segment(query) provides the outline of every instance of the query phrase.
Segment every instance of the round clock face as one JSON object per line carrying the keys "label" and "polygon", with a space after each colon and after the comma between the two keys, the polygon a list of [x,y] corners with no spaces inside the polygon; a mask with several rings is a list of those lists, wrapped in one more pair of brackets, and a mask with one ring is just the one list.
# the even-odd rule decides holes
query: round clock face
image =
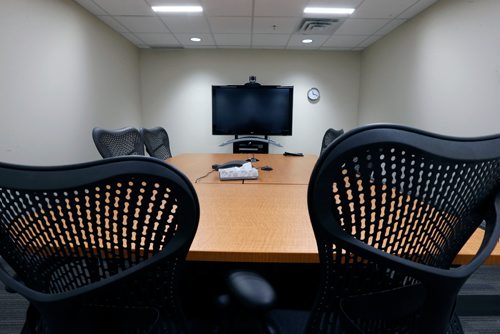
{"label": "round clock face", "polygon": [[312,88],[307,92],[307,96],[310,101],[318,101],[320,97],[320,93],[318,89],[316,88]]}

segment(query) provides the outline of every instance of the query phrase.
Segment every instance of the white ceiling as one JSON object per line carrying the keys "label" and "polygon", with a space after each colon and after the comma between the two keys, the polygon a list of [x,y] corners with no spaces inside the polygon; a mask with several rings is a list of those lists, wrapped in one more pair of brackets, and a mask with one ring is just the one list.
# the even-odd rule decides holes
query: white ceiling
{"label": "white ceiling", "polygon": [[[439,0],[74,0],[140,48],[258,48],[281,49],[335,50],[361,50]],[[341,20],[329,31],[314,30],[308,34],[298,31],[304,18],[333,18],[319,15],[304,14],[303,10],[306,6],[315,7],[348,7],[357,9],[348,17],[336,17]],[[177,14],[155,14],[150,7],[154,5],[202,5],[203,13]],[[300,41],[308,37],[314,41],[309,44],[304,44]],[[202,41],[197,43],[190,41],[190,37],[200,37]]]}

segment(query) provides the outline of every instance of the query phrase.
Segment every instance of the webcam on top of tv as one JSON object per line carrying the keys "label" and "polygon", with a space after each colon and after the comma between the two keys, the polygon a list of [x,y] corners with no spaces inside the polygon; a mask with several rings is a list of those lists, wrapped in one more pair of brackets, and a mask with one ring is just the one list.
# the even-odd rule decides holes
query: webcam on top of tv
{"label": "webcam on top of tv", "polygon": [[252,75],[250,76],[249,77],[249,82],[246,83],[245,86],[260,86],[260,83],[256,82],[256,76]]}

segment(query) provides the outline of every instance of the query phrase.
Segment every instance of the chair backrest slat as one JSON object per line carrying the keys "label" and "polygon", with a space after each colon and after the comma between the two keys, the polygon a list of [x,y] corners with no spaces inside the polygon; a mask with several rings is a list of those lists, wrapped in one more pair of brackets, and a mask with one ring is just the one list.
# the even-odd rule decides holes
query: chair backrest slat
{"label": "chair backrest slat", "polygon": [[336,130],[332,128],[328,128],[330,129],[327,129],[323,137],[322,142],[320,154],[323,154],[326,149],[335,139],[339,137],[344,133],[344,129]]}
{"label": "chair backrest slat", "polygon": [[[328,147],[314,168],[308,190],[308,206],[317,241],[324,275],[321,293],[327,295],[316,306],[311,326],[318,326],[323,309],[339,308],[341,302],[356,296],[421,284],[426,287],[428,293],[439,286],[448,293],[445,297],[437,294],[424,300],[422,308],[409,314],[406,319],[374,322],[358,319],[357,326],[368,331],[380,331],[384,329],[403,332],[428,328],[431,317],[426,318],[426,309],[434,309],[434,316],[443,315],[439,320],[447,325],[456,293],[473,269],[454,279],[436,279],[440,269],[445,272],[451,268],[454,258],[481,222],[488,220],[485,207],[490,205],[498,189],[500,177],[500,136],[464,139],[441,136],[400,126],[374,125],[357,129],[345,134]],[[435,277],[419,269],[421,265],[437,270]]]}
{"label": "chair backrest slat", "polygon": [[95,127],[92,132],[92,136],[97,149],[103,158],[107,158],[128,155],[144,155],[144,146],[141,135],[138,129],[129,127],[113,130]]}
{"label": "chair backrest slat", "polygon": [[[155,306],[167,313],[177,314],[177,288],[180,266],[184,261],[196,231],[199,217],[199,206],[195,191],[188,179],[174,168],[156,159],[136,156],[105,159],[90,163],[57,167],[30,167],[0,164],[0,255],[15,272],[19,279],[31,292],[22,294],[43,312],[63,303],[82,303],[86,306],[95,304],[117,307]],[[39,293],[45,294],[42,301],[39,297]]]}
{"label": "chair backrest slat", "polygon": [[172,155],[170,148],[169,138],[167,133],[165,129],[161,127],[149,128],[141,128],[140,130],[142,138],[146,147],[146,150],[150,156],[163,160],[169,159]]}

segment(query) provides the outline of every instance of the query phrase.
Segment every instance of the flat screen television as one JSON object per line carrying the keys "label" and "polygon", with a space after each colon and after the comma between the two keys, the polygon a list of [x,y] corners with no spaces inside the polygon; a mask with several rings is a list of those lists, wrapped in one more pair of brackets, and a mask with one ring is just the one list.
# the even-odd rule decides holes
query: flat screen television
{"label": "flat screen television", "polygon": [[212,86],[212,134],[217,135],[292,135],[293,97],[293,86],[258,86],[235,85],[231,86]]}

